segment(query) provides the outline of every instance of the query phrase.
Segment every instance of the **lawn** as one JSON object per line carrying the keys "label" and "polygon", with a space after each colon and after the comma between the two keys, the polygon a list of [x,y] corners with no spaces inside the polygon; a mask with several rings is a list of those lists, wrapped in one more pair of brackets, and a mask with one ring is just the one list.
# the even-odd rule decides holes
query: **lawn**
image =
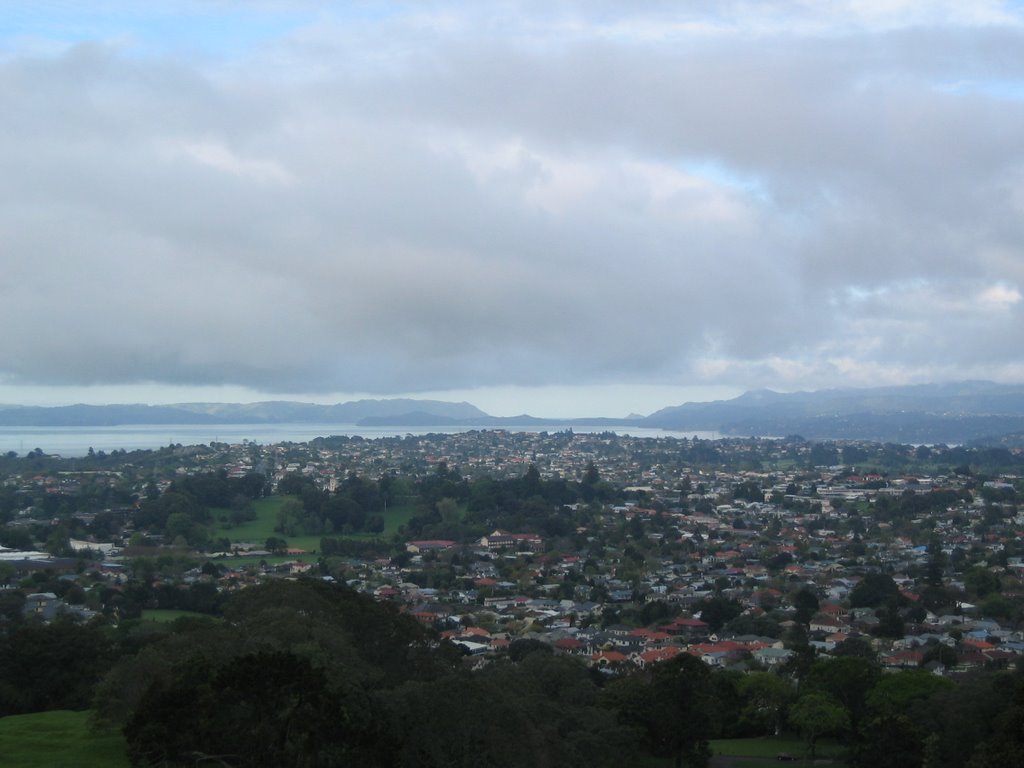
{"label": "lawn", "polygon": [[129,766],[124,738],[119,732],[95,734],[88,727],[89,711],[76,712],[64,710],[0,718],[0,762],[6,768],[125,768]]}
{"label": "lawn", "polygon": [[145,621],[151,621],[159,623],[169,623],[183,617],[202,618],[210,619],[210,615],[185,610],[167,609],[143,609],[141,615],[141,619]]}
{"label": "lawn", "polygon": [[[256,519],[233,526],[221,524],[211,529],[210,534],[212,541],[224,536],[233,543],[250,542],[261,545],[270,537],[283,537],[280,533],[274,530],[278,520],[278,512],[286,500],[287,496],[272,496],[255,502]],[[378,539],[389,539],[414,515],[416,507],[414,497],[405,497],[401,503],[390,506],[384,516],[385,530],[378,534],[367,533],[345,534],[336,534],[338,538],[372,541]],[[311,552],[319,549],[321,535],[285,537],[290,547],[300,548]],[[215,520],[227,514],[227,510],[216,509],[212,511]]]}
{"label": "lawn", "polygon": [[[711,768],[777,768],[788,765],[804,766],[804,741],[797,737],[785,736],[744,739],[714,740],[709,745],[713,755],[710,764]],[[815,764],[825,768],[845,768],[845,751],[834,739],[819,739],[816,752]],[[637,768],[672,768],[675,760],[665,757],[660,758],[647,754],[638,754],[632,764]],[[776,760],[780,753],[791,755],[795,760],[791,762]]]}
{"label": "lawn", "polygon": [[[763,765],[777,765],[776,756],[783,753],[798,758],[803,762],[804,750],[804,742],[801,738],[792,736],[715,740],[710,743],[713,755],[725,757],[763,758],[769,761]],[[819,739],[816,748],[816,759],[830,759],[833,766],[844,766],[845,749],[833,739]],[[745,760],[742,765],[746,768],[758,768],[762,763]],[[717,761],[723,765],[727,764],[727,760]]]}
{"label": "lawn", "polygon": [[383,538],[389,538],[397,534],[399,528],[407,523],[414,515],[416,511],[416,496],[410,496],[408,497],[401,497],[402,501],[389,507],[386,514],[384,515],[385,527],[384,531],[379,535]]}
{"label": "lawn", "polygon": [[[257,518],[237,525],[223,524],[210,530],[211,540],[226,536],[232,543],[247,542],[256,543],[261,546],[269,538],[282,536],[274,529],[278,521],[278,512],[287,499],[287,496],[274,496],[257,500],[254,504]],[[317,549],[320,536],[288,537],[289,545],[306,549]],[[215,520],[227,514],[227,510],[216,509],[211,510]]]}

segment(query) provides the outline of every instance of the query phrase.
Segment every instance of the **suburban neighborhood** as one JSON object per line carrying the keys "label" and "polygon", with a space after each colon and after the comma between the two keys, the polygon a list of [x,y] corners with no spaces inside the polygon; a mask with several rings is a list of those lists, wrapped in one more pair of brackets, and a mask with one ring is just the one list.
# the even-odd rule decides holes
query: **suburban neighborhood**
{"label": "suburban neighborhood", "polygon": [[[805,754],[813,755],[819,735],[838,738],[849,765],[877,762],[896,739],[914,754],[972,749],[974,742],[929,743],[926,730],[879,702],[889,677],[913,706],[1024,669],[1024,514],[1019,503],[1024,456],[1014,449],[761,439],[637,438],[609,433],[483,431],[372,440],[341,436],[304,443],[172,445],[156,450],[62,458],[37,450],[1,458],[0,635],[11,650],[9,677],[18,678],[20,638],[48,627],[136,649],[140,641],[156,648],[233,616],[230,632],[242,631],[249,615],[236,606],[263,602],[279,590],[334,589],[366,601],[405,625],[445,667],[485,687],[512,668],[529,675],[537,653],[589,675],[586,682],[627,722],[645,727],[651,755],[694,749],[693,765],[703,764],[708,734],[757,736],[790,731],[803,734]],[[736,692],[735,716],[709,721],[687,741],[660,742],[658,717],[624,694],[631,686],[702,685],[703,674]],[[123,711],[124,676],[135,662],[130,654],[117,663],[91,656],[99,679],[70,698],[63,687],[42,700]],[[379,638],[358,622],[347,631],[371,648]],[[1001,703],[989,723],[994,729],[1014,712]],[[53,704],[9,704],[9,714]],[[938,765],[963,765],[962,754]]]}
{"label": "suburban neighborhood", "polygon": [[[797,635],[819,654],[830,654],[854,638],[869,644],[887,668],[917,666],[936,645],[953,650],[930,664],[939,675],[983,665],[1006,665],[1024,650],[1021,621],[1024,516],[1017,503],[1018,476],[1004,473],[980,478],[967,466],[929,475],[914,470],[913,463],[943,464],[942,449],[906,449],[907,473],[843,463],[810,465],[816,451],[834,459],[850,454],[868,466],[870,448],[764,440],[651,440],[604,434],[533,434],[495,431],[387,440],[333,438],[310,444],[171,447],[142,467],[104,456],[111,469],[74,469],[75,461],[49,458],[54,470],[5,476],[7,498],[32,504],[5,510],[7,536],[32,547],[0,549],[8,601],[23,593],[25,613],[48,619],[63,610],[84,620],[111,611],[123,586],[142,574],[181,590],[200,583],[229,591],[260,580],[310,574],[341,581],[380,600],[392,601],[467,651],[467,664],[485,664],[518,637],[537,640],[609,671],[690,653],[709,665],[729,669],[770,668],[786,663]],[[458,472],[461,483],[480,478],[511,480],[535,471],[538,483],[592,474],[593,498],[563,506],[573,528],[551,532],[494,528],[478,536],[462,521],[449,522],[447,536],[384,540],[341,536],[340,554],[327,557],[316,547],[269,550],[266,541],[233,540],[224,551],[194,549],[136,525],[138,498],[169,489],[176,478],[218,471],[230,478],[260,475],[270,497],[288,476],[304,477],[325,493],[334,493],[350,475],[400,477],[408,494],[438,470]],[[886,610],[880,600],[856,605],[857,587],[869,575],[883,575],[896,589]],[[76,501],[99,486],[123,503],[103,509],[85,508]],[[32,591],[53,577],[61,590]],[[68,537],[53,547],[58,531]],[[883,609],[898,615],[879,619]]]}

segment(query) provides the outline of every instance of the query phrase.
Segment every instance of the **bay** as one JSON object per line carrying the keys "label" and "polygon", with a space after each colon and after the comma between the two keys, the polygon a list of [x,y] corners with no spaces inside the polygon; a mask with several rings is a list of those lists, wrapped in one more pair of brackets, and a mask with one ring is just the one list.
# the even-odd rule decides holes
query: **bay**
{"label": "bay", "polygon": [[[288,442],[307,442],[316,438],[334,435],[360,436],[366,439],[432,434],[454,434],[477,430],[494,430],[494,427],[465,426],[449,427],[372,427],[344,424],[278,423],[270,424],[180,425],[126,425],[103,427],[0,427],[0,454],[12,451],[22,455],[37,448],[45,453],[71,457],[86,456],[90,447],[97,451],[158,449],[172,444],[195,445],[219,442],[234,444],[249,442],[261,445]],[[722,437],[720,433],[705,431],[675,431],[638,427],[617,427],[555,424],[542,426],[503,426],[504,431],[530,433],[571,431],[584,434],[608,432],[636,437],[657,438],[665,437],[715,439]]]}

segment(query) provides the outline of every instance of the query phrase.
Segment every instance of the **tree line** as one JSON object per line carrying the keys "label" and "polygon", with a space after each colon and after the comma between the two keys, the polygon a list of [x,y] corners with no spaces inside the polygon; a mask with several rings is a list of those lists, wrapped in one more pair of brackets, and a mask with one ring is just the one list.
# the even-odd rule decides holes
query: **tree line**
{"label": "tree line", "polygon": [[983,670],[954,682],[919,668],[887,674],[869,654],[819,658],[802,651],[781,671],[716,671],[688,653],[637,671],[608,674],[535,640],[521,639],[479,671],[467,671],[461,651],[394,607],[342,586],[311,579],[269,582],[240,591],[209,605],[211,618],[183,619],[162,628],[132,620],[112,625],[12,619],[0,640],[0,715],[65,708],[94,708],[96,727],[123,731],[133,766],[195,765],[195,760],[216,755],[230,765],[365,766],[608,766],[629,764],[639,752],[667,759],[677,766],[707,766],[711,739],[800,733],[811,755],[822,736],[833,736],[846,746],[849,765],[866,767],[991,768],[1024,764],[1024,674],[1016,670]]}

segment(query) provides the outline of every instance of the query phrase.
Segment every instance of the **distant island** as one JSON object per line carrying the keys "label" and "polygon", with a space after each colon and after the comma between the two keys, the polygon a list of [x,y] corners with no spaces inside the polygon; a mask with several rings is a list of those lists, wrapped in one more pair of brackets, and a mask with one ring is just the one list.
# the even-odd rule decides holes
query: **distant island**
{"label": "distant island", "polygon": [[648,416],[575,418],[571,419],[539,417],[526,414],[510,417],[493,416],[469,403],[404,398],[354,401],[330,405],[285,401],[273,401],[243,404],[215,403],[188,403],[169,405],[76,405],[56,407],[0,405],[0,427],[95,427],[133,425],[187,425],[309,423],[364,426],[453,427],[502,428],[560,426],[607,426],[609,430],[636,427],[681,431],[715,431],[724,435],[743,437],[799,435],[812,440],[857,440],[903,443],[988,443],[1010,446],[1024,445],[1024,386],[970,381],[956,383],[784,393],[767,390],[751,391],[730,400],[687,403],[662,409]]}

